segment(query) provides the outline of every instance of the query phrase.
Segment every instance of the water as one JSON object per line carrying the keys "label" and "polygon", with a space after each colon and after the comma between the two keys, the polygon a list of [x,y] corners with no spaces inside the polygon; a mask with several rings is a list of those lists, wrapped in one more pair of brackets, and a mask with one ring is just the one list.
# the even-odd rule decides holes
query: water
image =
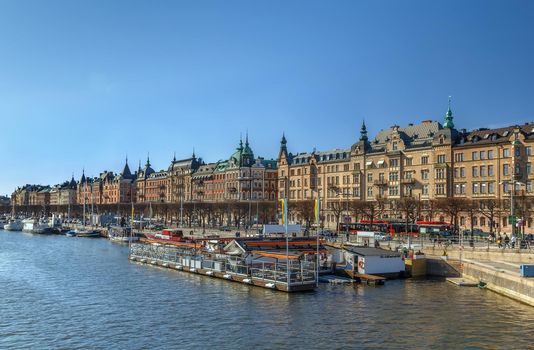
{"label": "water", "polygon": [[534,320],[534,309],[486,290],[475,288],[460,288],[438,280],[421,280],[389,281],[382,287],[321,285],[316,293],[288,294],[155,267],[130,263],[127,258],[127,247],[114,244],[106,240],[33,235],[24,233],[0,231],[0,348],[115,349],[204,349],[208,348],[233,349],[249,348],[260,349],[294,348],[298,349],[385,348],[473,348],[532,348],[531,324]]}

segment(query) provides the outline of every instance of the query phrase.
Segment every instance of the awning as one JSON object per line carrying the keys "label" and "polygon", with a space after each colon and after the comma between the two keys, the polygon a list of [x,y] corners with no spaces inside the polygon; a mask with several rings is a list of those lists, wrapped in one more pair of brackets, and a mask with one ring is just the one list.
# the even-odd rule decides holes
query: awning
{"label": "awning", "polygon": [[383,165],[385,162],[385,160],[379,160],[377,163],[377,165]]}
{"label": "awning", "polygon": [[366,166],[369,166],[373,164],[373,161],[367,161],[366,164]]}

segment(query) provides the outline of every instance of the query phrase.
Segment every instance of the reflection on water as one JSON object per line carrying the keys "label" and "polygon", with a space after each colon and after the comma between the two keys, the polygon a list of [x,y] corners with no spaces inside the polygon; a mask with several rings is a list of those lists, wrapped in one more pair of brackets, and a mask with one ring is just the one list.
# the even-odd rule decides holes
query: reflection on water
{"label": "reflection on water", "polygon": [[389,281],[382,287],[321,285],[316,293],[288,294],[160,268],[132,263],[127,260],[127,247],[116,245],[104,239],[90,239],[35,235],[0,231],[0,284],[2,291],[0,302],[0,348],[119,348],[123,349],[158,348],[258,348],[262,349],[289,348],[325,349],[340,348],[526,348],[531,347],[530,325],[534,320],[534,309],[488,291],[475,288],[461,288],[436,280]]}

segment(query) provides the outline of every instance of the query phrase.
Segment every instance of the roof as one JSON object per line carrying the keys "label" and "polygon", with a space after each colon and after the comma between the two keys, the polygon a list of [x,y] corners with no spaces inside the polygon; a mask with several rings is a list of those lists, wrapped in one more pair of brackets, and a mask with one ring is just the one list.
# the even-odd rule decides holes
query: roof
{"label": "roof", "polygon": [[385,144],[390,141],[392,133],[398,132],[400,137],[404,142],[407,148],[423,147],[431,144],[434,137],[439,131],[443,129],[442,125],[439,122],[427,120],[429,121],[424,121],[418,124],[410,124],[406,127],[393,126],[387,129],[382,129],[370,143],[373,150],[382,150]]}
{"label": "roof", "polygon": [[303,164],[308,164],[312,157],[314,157],[318,163],[329,162],[334,162],[342,160],[350,159],[350,155],[351,151],[350,149],[332,149],[334,150],[316,152],[318,151],[311,152],[307,152],[295,154],[290,154],[288,159],[292,165]]}
{"label": "roof", "polygon": [[463,132],[457,145],[458,146],[463,146],[478,145],[476,146],[487,144],[489,145],[499,143],[508,143],[513,135],[515,129],[519,129],[519,132],[527,139],[534,139],[534,122],[530,122],[522,125],[513,125],[505,127],[492,129],[486,128],[481,128],[467,132]]}
{"label": "roof", "polygon": [[393,251],[382,249],[370,247],[347,246],[345,246],[344,249],[357,255],[364,256],[370,256],[393,257],[400,257],[401,255],[400,253]]}

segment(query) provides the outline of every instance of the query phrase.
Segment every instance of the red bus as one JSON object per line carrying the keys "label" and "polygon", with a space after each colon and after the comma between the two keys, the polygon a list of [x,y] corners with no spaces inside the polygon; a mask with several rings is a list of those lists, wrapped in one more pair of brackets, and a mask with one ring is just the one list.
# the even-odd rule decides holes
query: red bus
{"label": "red bus", "polygon": [[417,237],[420,234],[432,236],[447,236],[453,233],[453,226],[448,223],[439,221],[417,221],[414,223],[408,223],[408,226],[406,230],[406,222],[398,220],[373,220],[371,224],[371,220],[361,220],[357,223],[339,223],[339,229],[340,233],[347,231],[347,225],[349,233],[356,233],[359,231],[374,231],[392,234],[392,235],[399,234],[409,234]]}

